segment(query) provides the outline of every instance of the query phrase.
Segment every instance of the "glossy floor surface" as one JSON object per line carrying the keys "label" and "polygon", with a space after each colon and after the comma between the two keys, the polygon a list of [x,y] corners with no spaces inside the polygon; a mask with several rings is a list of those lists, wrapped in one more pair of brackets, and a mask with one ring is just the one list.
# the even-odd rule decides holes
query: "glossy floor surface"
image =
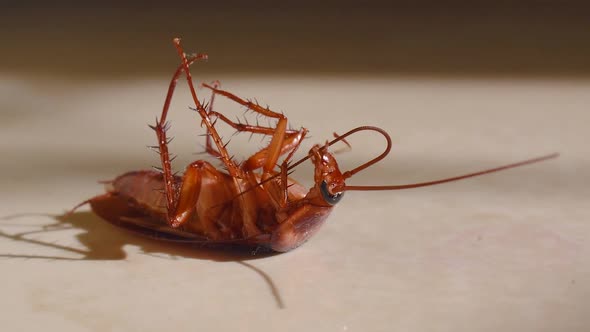
{"label": "glossy floor surface", "polygon": [[[144,147],[155,143],[154,133],[146,127],[159,115],[167,86],[167,78],[135,81],[81,81],[35,80],[12,75],[0,77],[0,184],[0,251],[2,327],[7,330],[96,331],[153,331],[172,330],[264,331],[583,331],[589,324],[590,233],[590,157],[588,143],[590,84],[585,80],[526,80],[366,78],[282,77],[197,77],[204,80],[221,79],[224,88],[284,112],[294,127],[306,126],[312,133],[297,156],[302,156],[312,146],[358,125],[376,125],[390,132],[395,145],[389,158],[350,179],[349,184],[402,184],[453,176],[553,152],[562,153],[558,159],[469,180],[432,187],[392,192],[348,192],[321,231],[305,245],[287,254],[264,256],[173,245],[141,238],[103,222],[84,207],[67,220],[58,216],[79,202],[103,191],[97,180],[108,180],[123,172],[157,165],[157,156]],[[184,83],[180,85],[171,115],[175,169],[180,170],[190,161],[201,157],[203,137]],[[343,169],[349,169],[383,151],[383,138],[372,134],[360,134],[350,139],[352,150],[336,155]],[[259,138],[237,135],[228,146],[230,153],[242,158],[266,143]],[[292,176],[308,186],[312,180],[311,165],[303,165]],[[225,100],[219,100],[217,111],[240,116],[244,111]],[[224,128],[226,139],[233,131]]]}

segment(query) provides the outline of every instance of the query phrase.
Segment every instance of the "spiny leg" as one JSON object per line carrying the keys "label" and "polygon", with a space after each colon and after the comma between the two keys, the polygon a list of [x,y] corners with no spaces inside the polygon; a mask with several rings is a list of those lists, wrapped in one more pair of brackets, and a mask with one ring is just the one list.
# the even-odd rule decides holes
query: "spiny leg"
{"label": "spiny leg", "polygon": [[[239,132],[249,132],[255,134],[261,134],[271,136],[275,134],[276,128],[257,125],[251,125],[247,123],[235,122],[231,120],[221,113],[213,111],[209,111],[208,114],[214,116],[218,119],[221,120]],[[285,131],[287,135],[296,133],[299,131],[292,129],[286,129]]]}
{"label": "spiny leg", "polygon": [[[184,64],[178,65],[178,67],[173,76],[171,80],[165,101],[160,119],[161,123],[165,123],[170,104],[174,93],[177,82],[181,74],[185,68]],[[194,54],[187,57],[187,62],[188,66],[192,65],[195,61],[200,60],[207,60],[209,55],[205,54],[197,53],[199,54]]]}
{"label": "spiny leg", "polygon": [[279,119],[286,118],[283,114],[273,111],[267,108],[263,107],[258,104],[248,100],[243,100],[245,99],[239,97],[232,93],[224,90],[218,89],[218,88],[202,82],[202,86],[212,90],[214,94],[219,94],[226,97],[243,106],[255,112],[266,116],[272,118]]}
{"label": "spiny leg", "polygon": [[[169,87],[161,115],[160,120],[156,119],[156,123],[155,126],[150,126],[156,133],[158,141],[158,145],[150,148],[157,148],[160,156],[165,186],[164,190],[165,192],[168,215],[175,207],[176,191],[174,179],[171,168],[171,159],[169,153],[167,144],[171,141],[166,137],[166,132],[169,126],[166,122],[167,115],[177,82],[180,75],[185,68],[184,64],[177,68],[170,82]],[[187,64],[186,69],[191,64],[198,60],[207,59],[207,54],[197,54],[190,56],[187,60]]]}
{"label": "spiny leg", "polygon": [[[252,134],[260,134],[269,136],[273,136],[276,132],[276,128],[257,125],[251,125],[246,123],[234,122],[221,113],[213,111],[209,107],[208,113],[209,117],[214,116],[216,120],[221,120],[233,128],[238,132],[249,132]],[[289,141],[288,143],[284,144],[280,154],[281,155],[287,152],[292,144],[292,140],[299,137],[304,129],[299,130],[289,129],[285,129],[285,140]],[[213,149],[210,143],[210,138],[207,134],[207,141],[206,152],[215,156],[218,156],[218,152]],[[246,164],[250,165],[245,168],[251,170],[257,169],[263,165],[258,162]],[[252,159],[258,161],[263,157],[261,156],[257,156]],[[259,154],[267,154],[261,150]],[[267,151],[265,147],[264,151]]]}
{"label": "spiny leg", "polygon": [[[287,129],[287,118],[282,114],[274,112],[257,104],[242,99],[228,92],[218,89],[206,84],[203,85],[207,87],[216,93],[220,94],[237,102],[258,113],[278,120],[270,143],[266,149],[262,178],[263,180],[274,175],[274,168],[281,153],[283,147]],[[174,43],[185,67],[185,73],[190,90],[198,112],[199,112],[216,146],[222,160],[228,169],[229,174],[235,179],[244,175],[233,162],[229,156],[216,130],[211,123],[209,115],[197,97],[191,74],[189,70],[186,56],[180,44],[180,39],[175,37]],[[300,145],[300,139],[294,147],[295,149]],[[301,131],[306,133],[306,130]],[[285,182],[284,186],[288,185]]]}
{"label": "spiny leg", "polygon": [[269,117],[278,119],[276,128],[272,128],[259,126],[253,126],[246,124],[236,124],[221,114],[214,114],[222,120],[239,131],[247,131],[269,135],[273,135],[270,144],[253,155],[242,165],[242,169],[246,172],[263,167],[262,181],[276,174],[273,170],[280,156],[290,151],[289,155],[285,158],[281,165],[281,184],[280,188],[274,183],[267,182],[263,185],[276,202],[279,207],[283,207],[287,205],[288,196],[287,171],[287,166],[289,161],[297,150],[308,131],[304,128],[298,131],[290,130],[286,128],[287,119],[283,114],[272,111],[257,104],[239,97],[227,91],[221,90],[217,87],[206,84],[202,84],[203,86],[240,104],[255,112]]}
{"label": "spiny leg", "polygon": [[[261,186],[265,188],[267,193],[273,202],[275,207],[281,208],[287,206],[288,194],[288,167],[290,161],[308,132],[306,127],[292,134],[287,135],[281,148],[280,155],[290,152],[280,166],[280,174],[273,171],[261,177],[265,178],[252,188],[245,191],[247,191]],[[253,155],[245,162],[241,164],[242,169],[247,177],[255,183],[259,178],[254,175],[253,171],[263,166],[266,162],[269,146],[267,146]],[[280,182],[275,181],[276,176],[280,176]],[[243,192],[236,197],[240,196]]]}
{"label": "spiny leg", "polygon": [[[280,196],[278,189],[270,189],[276,198],[277,205],[283,207],[288,204],[288,194],[287,171],[288,163],[298,149],[301,143],[308,131],[305,127],[298,130],[287,129],[280,149],[279,156],[289,152],[289,153],[280,166],[281,170],[281,183]],[[248,125],[249,124],[236,123],[230,120],[221,113],[211,111],[208,113],[225,122],[239,132],[245,131],[246,132],[257,133],[267,135],[275,135],[276,128]],[[241,166],[242,170],[247,174],[265,165],[269,154],[269,147],[264,147],[246,160]],[[273,186],[269,184],[265,187]]]}
{"label": "spiny leg", "polygon": [[[206,137],[206,142],[205,151],[211,155],[217,158],[221,157],[221,155],[218,151],[213,148],[211,137],[209,130],[207,128]],[[210,100],[207,109],[207,113],[210,119],[211,114],[214,113],[218,113],[213,111],[213,107],[215,99],[215,93],[213,92],[212,91]],[[212,85],[216,88],[220,87],[220,82],[216,80],[216,81],[212,82]],[[215,125],[215,123],[212,124]]]}
{"label": "spiny leg", "polygon": [[[275,132],[276,129],[272,127],[268,127],[257,125],[251,125],[247,123],[234,122],[221,113],[214,111],[213,108],[216,92],[212,90],[210,101],[206,109],[208,115],[210,119],[214,116],[216,120],[212,122],[214,126],[217,120],[221,120],[238,132],[249,132],[253,134],[260,134],[272,136]],[[211,140],[211,135],[207,129],[206,140],[206,152],[215,157],[219,157],[220,155],[218,151],[214,149]],[[216,90],[221,86],[220,82],[216,80],[209,85],[204,84],[202,85]],[[299,131],[291,129],[286,130],[287,135],[295,134],[299,132]]]}
{"label": "spiny leg", "polygon": [[185,53],[184,52],[180,42],[180,38],[174,38],[173,42],[183,63],[185,74],[194,103],[195,101],[196,108],[212,139],[215,144],[220,155],[220,158],[225,165],[230,175],[235,178],[243,175],[240,169],[235,164],[229,155],[219,135],[211,122],[206,110],[203,105],[199,100],[196,93],[189,68],[189,63]]}
{"label": "spiny leg", "polygon": [[169,217],[175,207],[176,195],[176,190],[174,178],[171,168],[171,160],[168,149],[168,144],[170,141],[166,136],[166,132],[169,127],[164,125],[164,124],[156,118],[156,126],[149,125],[156,133],[158,141],[158,150],[160,157],[162,166],[160,170],[163,174],[164,182],[164,191],[166,198],[166,205]]}
{"label": "spiny leg", "polygon": [[[234,122],[221,113],[212,110],[211,103],[207,109],[209,117],[213,116],[217,119],[221,120],[233,128],[238,132],[249,132],[253,134],[261,134],[271,136],[275,134],[276,128],[246,124],[238,122]],[[290,151],[292,151],[285,160],[284,162],[288,162],[292,157],[298,148],[302,140],[308,132],[305,128],[299,130],[289,129],[285,129],[285,137],[279,155],[282,155]],[[252,171],[261,167],[265,164],[266,157],[269,148],[265,147],[252,156],[241,166],[244,171]],[[210,138],[208,134],[206,152],[218,157],[218,152],[214,150],[210,143]],[[213,101],[215,93],[214,92],[210,101]],[[217,81],[215,85],[216,88],[219,84]]]}
{"label": "spiny leg", "polygon": [[[173,40],[175,46],[182,61],[187,82],[194,102],[197,110],[201,117],[211,138],[215,144],[220,155],[219,158],[224,164],[234,185],[236,193],[241,193],[243,190],[242,185],[239,180],[245,178],[245,174],[243,172],[233,161],[229,155],[217,131],[212,124],[207,111],[199,100],[196,93],[188,65],[188,61],[181,45],[179,37]],[[244,197],[240,197],[237,208],[243,211],[249,208],[249,207]],[[252,225],[253,231],[245,232],[248,234],[256,234],[258,231],[252,221],[248,222],[244,221],[244,226]],[[169,217],[169,222],[174,223],[174,221]]]}
{"label": "spiny leg", "polygon": [[272,138],[270,143],[265,152],[266,157],[263,166],[263,177],[271,175],[281,153],[283,142],[287,133],[287,119],[283,114],[272,111],[255,103],[243,99],[231,93],[214,87],[205,83],[204,82],[203,86],[212,90],[215,94],[219,94],[228,98],[242,105],[255,112],[278,120],[276,126],[270,134],[272,134]]}
{"label": "spiny leg", "polygon": [[[258,113],[269,117],[281,119],[286,119],[283,114],[278,113],[254,103],[242,99],[229,92],[219,89],[220,83],[217,81],[211,85],[204,83],[201,85],[213,91],[211,101],[216,94],[220,94]],[[272,136],[277,133],[278,123],[276,128],[247,124],[232,121],[224,115],[209,108],[207,113],[223,121],[239,132],[248,132]],[[301,130],[285,129],[284,131],[285,135],[284,142],[281,147],[279,155],[282,155],[290,150],[291,152],[285,160],[287,163],[291,158],[299,146],[303,137],[308,133],[307,129],[303,128]],[[262,167],[265,163],[265,157],[268,153],[268,146],[255,154],[245,164],[245,168],[250,171]]]}
{"label": "spiny leg", "polygon": [[[300,135],[299,131],[286,128],[287,119],[284,115],[270,110],[259,105],[243,99],[229,92],[219,89],[219,82],[215,82],[211,85],[204,83],[201,85],[212,90],[212,101],[215,94],[220,94],[260,114],[273,118],[280,119],[275,128],[241,123],[232,121],[224,115],[211,109],[208,112],[209,116],[213,115],[218,119],[223,121],[239,132],[247,132],[272,136],[271,145],[275,144],[280,146],[285,144],[280,143],[278,145],[276,141],[281,139],[276,137],[277,130],[284,132],[285,135],[291,136],[289,140]],[[281,152],[276,157],[274,161],[270,159],[267,163],[269,149],[265,148],[258,153],[249,158],[247,162],[243,165],[242,169],[250,171],[263,166],[267,172],[273,169],[279,156],[287,152],[289,149],[281,149]],[[286,144],[288,146],[292,144]]]}

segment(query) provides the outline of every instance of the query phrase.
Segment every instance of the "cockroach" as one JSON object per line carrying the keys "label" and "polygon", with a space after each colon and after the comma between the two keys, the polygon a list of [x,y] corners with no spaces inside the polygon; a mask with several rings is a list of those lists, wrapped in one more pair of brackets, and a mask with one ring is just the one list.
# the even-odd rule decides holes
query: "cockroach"
{"label": "cockroach", "polygon": [[[198,99],[189,68],[195,61],[207,59],[207,54],[186,55],[178,37],[173,42],[182,61],[171,79],[161,115],[151,127],[156,133],[158,144],[152,148],[160,154],[161,171],[145,170],[128,172],[106,183],[106,193],[86,200],[73,209],[89,202],[94,213],[111,223],[158,239],[193,243],[264,247],[277,252],[287,252],[301,245],[317,232],[346,191],[395,190],[435,185],[468,178],[534,163],[557,157],[557,153],[477,172],[429,182],[400,185],[374,186],[352,186],[345,183],[348,178],[385,158],[391,150],[391,138],[383,129],[370,126],[357,127],[322,145],[316,143],[305,157],[291,164],[293,156],[308,133],[307,129],[288,129],[287,119],[284,115],[220,89],[219,83],[201,84],[213,93],[207,106]],[[182,177],[172,173],[167,134],[169,126],[166,119],[176,84],[183,72],[186,78],[195,107],[206,130],[206,152],[220,160],[226,171],[217,169],[206,161],[198,160],[188,164]],[[361,131],[371,131],[381,134],[387,143],[383,153],[353,169],[342,173],[329,147],[339,141],[346,143],[346,137]],[[271,136],[269,144],[242,162],[237,164],[230,156],[215,127],[216,120],[221,120],[239,132]],[[277,121],[274,127],[235,122],[213,109],[213,100],[218,95],[228,98],[257,114]],[[309,159],[314,167],[314,185],[308,190],[289,177],[291,169]],[[278,167],[279,158],[285,156]]]}

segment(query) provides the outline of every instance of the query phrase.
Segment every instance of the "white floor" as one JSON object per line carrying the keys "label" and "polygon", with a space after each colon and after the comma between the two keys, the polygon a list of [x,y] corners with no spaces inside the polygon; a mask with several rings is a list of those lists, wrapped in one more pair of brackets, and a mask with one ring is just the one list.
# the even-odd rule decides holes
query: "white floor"
{"label": "white floor", "polygon": [[[97,182],[130,170],[147,168],[157,163],[156,156],[144,147],[155,142],[154,133],[146,127],[159,115],[168,81],[61,82],[13,77],[0,77],[0,205],[0,271],[0,309],[4,330],[106,331],[248,331],[584,331],[589,324],[590,233],[590,133],[590,83],[586,81],[372,79],[337,79],[221,78],[224,88],[286,113],[294,127],[306,126],[312,135],[298,155],[303,156],[310,147],[358,125],[377,125],[390,132],[395,144],[388,159],[350,179],[349,184],[403,184],[457,175],[558,151],[560,159],[456,183],[397,192],[348,192],[321,231],[305,245],[289,253],[268,257],[214,252],[150,241],[110,226],[84,208],[69,221],[54,217],[79,202],[103,191]],[[174,152],[180,155],[174,165],[179,170],[201,150],[202,132],[183,83],[171,113]],[[342,169],[347,170],[381,152],[383,139],[368,133],[351,138],[352,150],[338,155]],[[245,156],[265,144],[258,139],[238,136],[228,146],[235,156]],[[313,181],[310,165],[303,166],[292,176],[308,186]],[[227,101],[219,101],[217,110],[231,115],[244,113]]]}

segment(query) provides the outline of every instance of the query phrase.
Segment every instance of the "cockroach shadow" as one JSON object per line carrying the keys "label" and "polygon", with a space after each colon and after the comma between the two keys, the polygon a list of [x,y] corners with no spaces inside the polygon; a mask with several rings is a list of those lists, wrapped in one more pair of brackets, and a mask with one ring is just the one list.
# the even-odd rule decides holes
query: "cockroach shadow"
{"label": "cockroach shadow", "polygon": [[[63,251],[68,254],[63,256],[40,255],[9,253],[0,253],[0,257],[10,258],[43,259],[67,261],[94,260],[126,260],[128,255],[124,248],[127,244],[140,248],[141,253],[163,259],[178,259],[182,258],[208,260],[219,262],[235,262],[250,269],[263,278],[276,302],[277,306],[282,309],[284,305],[277,287],[269,275],[246,261],[273,256],[275,253],[266,249],[254,250],[231,246],[209,246],[156,240],[119,228],[104,221],[91,212],[76,212],[69,215],[58,215],[38,213],[26,213],[9,215],[0,218],[3,222],[0,231],[0,237],[8,239]],[[80,234],[75,235],[78,241],[85,249],[65,245],[54,242],[47,242],[32,237],[41,234],[69,230],[83,230]],[[52,218],[53,222],[37,225],[14,223],[9,223],[5,221],[23,218],[31,216]],[[15,232],[6,232],[5,229],[13,227],[26,227],[27,231]]]}

